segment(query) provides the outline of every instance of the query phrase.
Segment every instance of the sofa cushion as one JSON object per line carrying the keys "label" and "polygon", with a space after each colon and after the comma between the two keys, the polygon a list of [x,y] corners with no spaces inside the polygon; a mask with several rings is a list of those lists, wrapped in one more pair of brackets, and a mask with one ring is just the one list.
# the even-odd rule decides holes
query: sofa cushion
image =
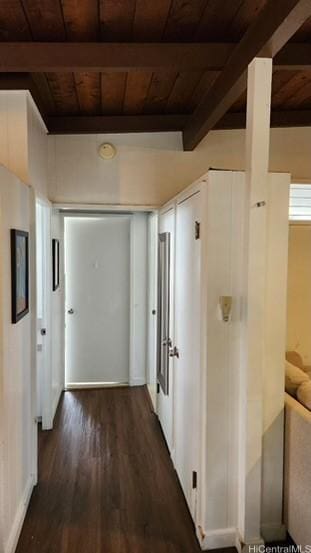
{"label": "sofa cushion", "polygon": [[293,365],[303,370],[304,370],[304,366],[302,357],[301,356],[298,352],[294,351],[287,351],[286,354],[286,360]]}
{"label": "sofa cushion", "polygon": [[304,382],[298,387],[297,392],[297,398],[301,404],[311,411],[311,381],[309,378],[309,381]]}
{"label": "sofa cushion", "polygon": [[311,382],[309,376],[303,371],[299,368],[286,361],[285,364],[285,386],[286,392],[295,397],[296,397],[297,391],[300,385],[305,382]]}

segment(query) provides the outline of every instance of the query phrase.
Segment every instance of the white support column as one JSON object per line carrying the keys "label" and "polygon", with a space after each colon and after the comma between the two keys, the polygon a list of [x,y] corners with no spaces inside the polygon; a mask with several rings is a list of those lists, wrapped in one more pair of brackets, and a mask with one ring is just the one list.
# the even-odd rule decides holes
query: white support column
{"label": "white support column", "polygon": [[263,367],[264,345],[266,253],[266,210],[268,178],[271,95],[272,71],[272,59],[257,58],[249,65],[248,76],[246,148],[246,184],[247,188],[246,223],[245,233],[246,239],[245,249],[246,255],[244,297],[244,330],[242,352],[241,401],[240,484],[239,529],[242,546],[262,543],[261,532],[262,451],[263,421]]}

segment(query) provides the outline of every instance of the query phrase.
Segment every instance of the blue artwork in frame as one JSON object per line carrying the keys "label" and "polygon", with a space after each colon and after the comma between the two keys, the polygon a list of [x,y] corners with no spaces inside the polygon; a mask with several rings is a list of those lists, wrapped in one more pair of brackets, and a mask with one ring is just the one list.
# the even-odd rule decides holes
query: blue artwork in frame
{"label": "blue artwork in frame", "polygon": [[11,229],[11,270],[12,292],[12,323],[15,324],[25,316],[29,311],[29,241],[28,232],[14,229]]}

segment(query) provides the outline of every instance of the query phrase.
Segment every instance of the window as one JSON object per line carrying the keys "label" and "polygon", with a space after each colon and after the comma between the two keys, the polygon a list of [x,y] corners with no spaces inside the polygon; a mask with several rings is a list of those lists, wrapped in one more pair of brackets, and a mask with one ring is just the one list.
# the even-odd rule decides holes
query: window
{"label": "window", "polygon": [[311,220],[311,185],[305,184],[292,184],[290,188],[289,219],[293,221],[307,221]]}

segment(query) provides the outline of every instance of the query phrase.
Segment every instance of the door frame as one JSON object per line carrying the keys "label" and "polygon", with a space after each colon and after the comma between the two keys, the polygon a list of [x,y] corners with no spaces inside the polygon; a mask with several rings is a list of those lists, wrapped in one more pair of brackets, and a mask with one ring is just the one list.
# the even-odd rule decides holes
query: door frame
{"label": "door frame", "polygon": [[[51,245],[51,222],[52,204],[47,200],[43,199],[39,196],[36,196],[36,209],[39,204],[46,212],[46,217],[43,224],[44,232],[44,243],[42,264],[42,268],[45,273],[43,276],[44,283],[46,287],[43,294],[43,302],[45,306],[45,319],[46,335],[44,336],[45,348],[45,354],[46,358],[44,364],[42,394],[41,396],[42,402],[42,430],[51,430],[53,427],[53,410],[52,377],[51,351],[52,345],[51,339],[52,325],[52,272]],[[38,363],[38,341],[36,332],[36,343],[37,373],[36,378],[38,381],[38,372],[39,368]],[[38,306],[36,301],[36,324],[38,333]],[[38,226],[37,215],[36,218],[36,237],[39,229]],[[37,252],[36,255],[36,279],[38,270],[37,259]]]}
{"label": "door frame", "polygon": [[[172,346],[176,346],[175,339],[175,297],[176,253],[176,205],[174,199],[166,203],[163,207],[158,210],[158,224],[156,237],[157,253],[158,257],[158,248],[159,236],[162,232],[166,232],[162,223],[161,217],[172,216],[173,220],[173,232],[173,236],[170,236],[170,300],[169,313],[170,325],[169,332]],[[170,441],[166,435],[166,440],[174,465],[175,463],[175,380],[176,358],[169,356],[168,371],[169,387],[170,395],[165,395],[166,401],[171,401],[171,410],[172,414],[171,429],[171,434]],[[164,391],[158,388],[156,403],[156,411],[161,425],[160,412],[161,395]],[[156,352],[156,366],[158,363],[158,349],[159,345],[158,340],[158,321],[156,341],[157,345]],[[157,278],[157,291],[159,284],[159,272],[157,268],[156,280]],[[159,305],[157,310],[159,318]],[[165,431],[163,430],[164,436]]]}
{"label": "door frame", "polygon": [[[152,207],[137,206],[133,208],[126,206],[111,206],[103,204],[97,205],[79,204],[78,206],[67,204],[53,204],[53,208],[57,208],[64,219],[71,217],[93,217],[108,216],[115,217],[128,215],[130,218],[130,316],[129,339],[129,371],[128,386],[135,386],[145,385],[147,382],[147,371],[146,367],[147,351],[147,312],[148,304],[147,300],[148,288],[148,273],[147,269],[148,253],[148,213],[155,211]],[[136,286],[137,276],[139,272],[139,261],[143,247],[145,247],[145,284],[144,303],[141,314],[137,309],[137,305],[141,300],[141,286]],[[66,273],[65,276],[64,313],[66,318],[66,303],[67,299],[66,288]],[[143,238],[139,228],[143,224],[145,229]],[[72,389],[84,388],[86,386],[76,384]],[[66,334],[64,329],[65,336],[64,343],[64,354],[66,351]],[[66,249],[66,235],[64,235],[64,253]],[[140,369],[140,376],[136,375],[138,366]],[[65,390],[69,389],[65,381]],[[141,223],[144,215],[145,222]],[[105,387],[101,383],[99,387]]]}
{"label": "door frame", "polygon": [[147,322],[148,328],[147,351],[147,384],[154,411],[157,412],[157,345],[157,331],[158,327],[157,323],[158,305],[158,230],[159,216],[158,211],[152,211],[148,216],[148,283],[147,281],[148,291]]}
{"label": "door frame", "polygon": [[[171,233],[164,231],[158,233],[158,247],[159,251],[158,272],[158,333],[157,368],[157,378],[163,393],[167,396],[169,395],[169,390],[170,378],[169,373],[170,355],[169,353],[172,346],[170,318],[171,313],[170,304],[172,296],[171,285],[171,272],[170,270],[172,258],[171,253]],[[162,358],[165,365],[165,375],[162,374]],[[164,259],[162,259],[161,248],[162,243],[164,246]],[[163,297],[165,297],[165,312],[163,312]],[[166,329],[165,337],[162,335],[163,327]]]}

